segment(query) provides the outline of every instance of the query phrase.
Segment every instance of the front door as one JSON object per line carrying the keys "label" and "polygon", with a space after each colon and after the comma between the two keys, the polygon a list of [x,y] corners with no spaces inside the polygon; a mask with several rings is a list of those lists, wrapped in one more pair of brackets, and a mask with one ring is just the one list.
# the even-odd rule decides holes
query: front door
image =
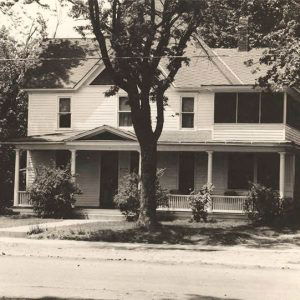
{"label": "front door", "polygon": [[113,200],[114,196],[117,192],[118,186],[118,152],[102,152],[101,162],[101,166],[100,189],[100,208],[114,208],[114,204]]}
{"label": "front door", "polygon": [[182,152],[184,153],[180,153],[179,160],[179,190],[181,194],[188,194],[194,190],[194,153],[192,152]]}

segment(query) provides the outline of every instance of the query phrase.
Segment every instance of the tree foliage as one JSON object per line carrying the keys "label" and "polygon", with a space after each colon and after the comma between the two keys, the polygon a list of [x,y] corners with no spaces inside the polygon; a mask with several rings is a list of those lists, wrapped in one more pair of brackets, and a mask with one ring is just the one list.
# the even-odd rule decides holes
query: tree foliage
{"label": "tree foliage", "polygon": [[300,0],[238,0],[234,1],[228,0],[208,1],[210,9],[210,13],[206,16],[206,20],[199,28],[199,35],[212,47],[227,47],[232,48],[237,46],[238,37],[237,32],[240,17],[243,16],[249,17],[249,45],[253,48],[262,47],[266,49],[263,54],[258,60],[258,62],[252,61],[247,62],[251,65],[256,63],[257,69],[267,69],[267,73],[258,78],[258,84],[263,87],[270,87],[279,89],[283,87],[290,86],[299,87],[300,83]]}
{"label": "tree foliage", "polygon": [[[39,44],[44,37],[45,25],[42,19],[38,18],[31,23],[25,36],[20,35],[18,41],[10,34],[10,30],[4,26],[0,28],[0,142],[25,135],[27,127],[27,94],[21,88],[24,81],[24,77],[27,70],[36,64],[35,60],[38,50]],[[7,202],[12,199],[12,188],[14,164],[14,152],[11,146],[2,145],[0,147],[0,202]]]}

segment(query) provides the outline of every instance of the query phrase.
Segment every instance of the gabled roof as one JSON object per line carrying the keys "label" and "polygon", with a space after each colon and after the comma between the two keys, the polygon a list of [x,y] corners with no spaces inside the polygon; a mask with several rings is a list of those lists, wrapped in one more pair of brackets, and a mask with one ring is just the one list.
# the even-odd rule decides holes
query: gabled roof
{"label": "gabled roof", "polygon": [[[97,70],[103,70],[100,53],[97,43],[92,39],[48,39],[43,45],[43,51],[40,57],[43,59],[38,67],[28,72],[26,77],[27,79],[24,88],[29,89],[75,89],[85,80],[88,75]],[[195,42],[189,44],[186,50],[185,55],[191,58],[188,66],[183,65],[175,78],[174,85],[179,88],[199,88],[202,86],[210,86],[253,85],[258,77],[258,73],[252,73],[252,68],[245,65],[245,61],[252,59],[257,62],[264,49],[254,49],[248,52],[241,52],[236,49],[210,49],[203,41]],[[163,70],[166,63],[166,59],[163,59],[160,66]],[[105,84],[110,83],[107,77]]]}
{"label": "gabled roof", "polygon": [[102,139],[109,140],[107,139],[116,140],[114,139],[123,140],[130,140],[135,141],[137,140],[135,134],[129,131],[126,131],[121,129],[106,125],[104,125],[81,133],[77,134],[76,134],[64,140],[67,141],[88,140]]}

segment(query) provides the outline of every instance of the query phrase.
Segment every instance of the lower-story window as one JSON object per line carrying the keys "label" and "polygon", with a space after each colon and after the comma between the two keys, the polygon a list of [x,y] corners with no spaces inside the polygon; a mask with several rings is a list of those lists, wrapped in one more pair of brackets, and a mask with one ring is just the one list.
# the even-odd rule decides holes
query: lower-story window
{"label": "lower-story window", "polygon": [[253,182],[254,168],[253,160],[253,156],[252,154],[242,153],[230,153],[229,155],[228,166],[228,188],[231,189],[248,189],[249,187],[249,182]]}

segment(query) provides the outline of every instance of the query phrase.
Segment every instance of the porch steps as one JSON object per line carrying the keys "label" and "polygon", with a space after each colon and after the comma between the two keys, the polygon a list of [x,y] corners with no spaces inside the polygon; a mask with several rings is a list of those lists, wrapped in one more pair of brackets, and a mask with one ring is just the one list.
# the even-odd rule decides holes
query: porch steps
{"label": "porch steps", "polygon": [[87,208],[77,208],[76,211],[79,215],[80,216],[85,219],[92,219],[107,220],[111,220],[116,221],[120,220],[120,221],[124,219],[124,218],[120,211],[116,209],[105,209]]}

